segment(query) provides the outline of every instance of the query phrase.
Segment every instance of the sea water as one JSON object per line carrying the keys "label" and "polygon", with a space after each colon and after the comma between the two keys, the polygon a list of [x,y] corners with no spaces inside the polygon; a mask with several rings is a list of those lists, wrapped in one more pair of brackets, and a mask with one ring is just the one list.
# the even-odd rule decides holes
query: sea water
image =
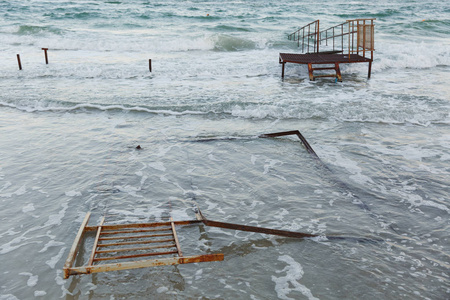
{"label": "sea water", "polygon": [[[316,2],[286,1],[32,1],[0,0],[0,299],[450,299],[450,187],[450,9],[446,1],[326,1]],[[225,261],[82,275],[63,280],[62,268],[85,213],[92,212],[91,225],[106,214],[127,222],[158,221],[169,215],[176,220],[193,219],[196,204],[212,220],[318,234],[321,238],[301,240],[201,226],[178,227],[183,254],[224,253]],[[306,67],[288,64],[282,81],[278,53],[300,51],[286,35],[319,18],[322,29],[356,18],[375,18],[375,51],[371,79],[367,79],[367,64],[342,65],[343,83],[328,79],[309,81]],[[296,136],[258,139],[259,134],[299,129],[321,160],[311,157]],[[23,69],[19,71],[15,55],[20,54]],[[83,246],[81,255],[89,256],[89,249]],[[42,48],[48,48],[48,66]],[[326,239],[334,234],[346,239]]]}

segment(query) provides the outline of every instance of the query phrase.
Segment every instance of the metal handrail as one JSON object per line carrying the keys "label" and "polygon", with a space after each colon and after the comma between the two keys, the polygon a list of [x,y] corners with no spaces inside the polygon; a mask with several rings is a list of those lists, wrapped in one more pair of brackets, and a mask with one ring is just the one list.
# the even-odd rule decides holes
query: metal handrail
{"label": "metal handrail", "polygon": [[[337,51],[350,55],[354,53],[358,55],[361,53],[364,58],[369,51],[372,59],[373,59],[374,43],[374,22],[375,18],[367,18],[363,19],[353,19],[331,27],[321,31],[319,29],[319,19],[306,25],[287,36],[289,40],[293,40],[298,42],[298,47],[300,47],[300,39],[302,42],[302,52],[309,53],[312,46],[314,53],[318,53],[320,47],[324,42],[327,47],[331,44],[333,52]],[[313,32],[310,31],[314,28]]]}
{"label": "metal handrail", "polygon": [[[302,27],[296,31],[288,35],[289,40],[297,41],[297,46],[300,47],[300,39],[302,46],[302,52],[305,52],[305,47],[308,54],[311,46],[310,41],[312,42],[313,52],[319,52],[319,45],[318,41],[319,33],[319,20],[316,20]],[[311,32],[312,27],[315,29]],[[306,37],[306,42],[304,41]]]}

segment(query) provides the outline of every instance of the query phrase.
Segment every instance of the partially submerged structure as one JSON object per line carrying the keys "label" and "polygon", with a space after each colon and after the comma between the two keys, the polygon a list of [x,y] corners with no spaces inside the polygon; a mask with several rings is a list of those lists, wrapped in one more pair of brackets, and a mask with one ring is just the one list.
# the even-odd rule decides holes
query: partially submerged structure
{"label": "partially submerged structure", "polygon": [[[184,256],[181,247],[175,226],[199,225],[251,232],[295,238],[308,238],[318,236],[312,234],[229,223],[210,220],[203,215],[198,207],[196,207],[196,219],[190,220],[179,220],[175,221],[171,218],[165,221],[145,223],[111,224],[106,223],[105,216],[101,218],[99,225],[93,226],[88,226],[91,213],[87,213],[79,229],[64,266],[64,280],[73,275],[88,274],[102,272],[140,268],[203,262],[221,261],[225,258],[223,253],[211,254],[202,254],[191,256]],[[297,136],[310,154],[315,158],[320,160],[317,155],[299,130],[292,131],[264,134],[257,138],[269,138],[292,135]],[[80,248],[82,244],[86,242],[89,233],[95,234],[95,239],[91,241],[92,249],[88,260],[77,266],[75,262],[83,260]]]}
{"label": "partially submerged structure", "polygon": [[[170,217],[163,221],[142,223],[112,223],[103,216],[97,226],[88,226],[91,213],[87,213],[78,231],[63,269],[65,280],[73,275],[88,274],[102,272],[181,264],[220,261],[224,260],[224,253],[190,255],[186,256],[183,254],[176,229],[177,226],[196,225],[259,233],[300,239],[318,237],[318,235],[306,233],[260,227],[214,221],[206,218],[196,205],[195,210],[196,218],[191,220],[174,220]],[[323,166],[325,166],[303,135],[297,130],[264,134],[255,138],[274,138],[284,136],[297,136],[310,155]],[[357,238],[332,235],[321,236],[330,240],[339,240],[348,239],[360,242],[378,242],[379,240],[361,237]],[[88,259],[80,249],[82,244],[89,244],[93,247]],[[95,239],[88,239],[89,233],[91,237],[95,234]],[[202,141],[210,141],[216,139],[208,139]]]}
{"label": "partially submerged structure", "polygon": [[[105,216],[101,220],[98,226],[88,226],[90,212],[87,213],[75,239],[63,269],[64,273],[64,280],[73,275],[88,274],[102,272],[181,264],[218,261],[223,261],[224,253],[193,255],[195,256],[184,256],[182,252],[175,226],[190,225],[203,225],[213,227],[253,232],[296,238],[315,237],[316,235],[305,233],[243,225],[207,220],[197,208],[196,219],[175,221],[171,219],[163,222],[120,224],[105,225]],[[81,266],[74,266],[81,244],[88,232],[96,232],[90,257],[87,263]],[[145,256],[154,258],[142,260]]]}
{"label": "partially submerged structure", "polygon": [[[343,23],[321,31],[320,28],[320,21],[317,20],[304,26],[296,31],[287,36],[289,40],[296,41],[301,53],[279,53],[279,63],[282,64],[282,78],[284,78],[285,68],[286,63],[304,64],[308,65],[309,79],[314,80],[321,77],[334,77],[338,81],[342,81],[342,78],[339,65],[343,63],[368,63],[368,79],[371,75],[371,68],[373,60],[374,44],[374,22],[375,18],[369,18],[365,19],[360,19],[348,20]],[[315,75],[313,71],[320,71],[323,70],[334,70],[334,74],[325,74]]]}

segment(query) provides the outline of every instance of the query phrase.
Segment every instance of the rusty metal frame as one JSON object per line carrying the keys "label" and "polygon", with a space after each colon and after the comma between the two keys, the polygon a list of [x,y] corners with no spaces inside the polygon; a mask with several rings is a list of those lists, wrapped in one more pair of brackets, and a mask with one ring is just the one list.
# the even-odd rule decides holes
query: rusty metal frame
{"label": "rusty metal frame", "polygon": [[[222,261],[224,257],[223,253],[213,254],[207,254],[188,256],[183,255],[175,228],[176,225],[181,225],[198,224],[203,222],[199,220],[177,221],[146,223],[104,225],[104,217],[98,226],[87,226],[91,213],[88,211],[81,225],[71,248],[63,269],[65,280],[73,275],[88,274],[101,272],[180,264],[218,261]],[[97,231],[91,255],[87,264],[82,266],[74,266],[75,259],[77,258],[79,248],[83,241],[86,233]],[[159,257],[155,259],[139,260],[132,260],[140,257]],[[102,263],[106,261],[116,261],[112,263]]]}
{"label": "rusty metal frame", "polygon": [[[87,213],[78,231],[63,268],[64,280],[73,275],[89,274],[103,272],[161,266],[205,262],[224,261],[224,253],[184,256],[182,252],[175,226],[198,225],[265,234],[301,239],[319,237],[319,235],[306,233],[223,222],[207,219],[196,204],[195,211],[196,219],[176,221],[172,220],[161,222],[105,225],[105,218],[102,216],[99,226],[88,226],[91,213]],[[93,248],[87,264],[82,266],[74,266],[79,250],[87,232],[96,232]],[[303,135],[297,130],[258,135],[258,138],[272,138],[291,135],[297,136],[311,155],[321,162],[318,156]],[[331,240],[352,240],[358,242],[376,243],[384,240],[361,237],[351,237],[328,235],[324,238]],[[137,260],[128,260],[150,256],[157,256],[157,259]],[[170,249],[174,250],[157,252],[152,251],[157,249]],[[134,254],[122,255],[116,253],[134,252]],[[101,263],[105,261],[121,261],[113,263]],[[153,250],[142,254],[135,252]],[[144,245],[137,248],[137,244]],[[108,256],[112,253],[116,256]]]}
{"label": "rusty metal frame", "polygon": [[282,136],[295,135],[299,138],[306,149],[311,155],[320,160],[318,156],[308,142],[304,136],[297,130],[292,130],[294,131],[289,131],[273,133],[263,134],[258,137],[261,138],[265,138],[278,137]]}
{"label": "rusty metal frame", "polygon": [[[175,221],[171,218],[169,222],[140,223],[126,224],[104,225],[104,217],[98,226],[87,226],[91,212],[87,213],[71,248],[63,269],[65,280],[74,275],[89,274],[103,272],[161,266],[203,262],[224,261],[224,253],[195,255],[191,256],[183,256],[176,231],[174,226],[201,224],[206,226],[273,235],[294,238],[308,238],[317,237],[317,235],[306,233],[252,226],[221,222],[207,219],[197,206],[196,215],[196,220]],[[97,232],[94,242],[91,255],[87,264],[82,266],[73,266],[86,232]],[[170,248],[174,249],[158,252],[153,251],[137,254],[120,255],[116,253],[145,251]],[[139,260],[128,260],[147,256],[159,256],[155,259]],[[102,263],[105,261],[117,261],[113,263]],[[150,245],[152,246],[136,246],[140,244]],[[110,247],[115,247],[111,249],[101,250]],[[126,248],[116,248],[124,245]]]}

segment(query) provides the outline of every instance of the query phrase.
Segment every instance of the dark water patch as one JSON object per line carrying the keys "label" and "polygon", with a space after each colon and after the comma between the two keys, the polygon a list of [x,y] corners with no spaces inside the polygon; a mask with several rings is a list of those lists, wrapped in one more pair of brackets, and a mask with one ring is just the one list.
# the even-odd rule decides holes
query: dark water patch
{"label": "dark water patch", "polygon": [[341,14],[337,14],[337,16],[343,19],[343,23],[346,20],[350,19],[371,18],[375,18],[379,20],[382,20],[386,18],[402,16],[404,15],[400,10],[394,9],[387,9],[377,12],[369,12],[365,10],[356,11],[349,13]]}
{"label": "dark water patch", "polygon": [[404,25],[404,28],[417,30],[417,31],[429,34],[436,33],[448,35],[450,31],[450,20],[432,20],[425,19],[421,20],[417,20]]}
{"label": "dark water patch", "polygon": [[212,28],[213,31],[226,32],[251,32],[255,31],[254,29],[250,28],[240,27],[236,26],[224,25],[218,25]]}
{"label": "dark water patch", "polygon": [[21,25],[17,31],[16,34],[21,35],[38,35],[42,34],[49,33],[60,35],[62,34],[63,30],[49,26],[45,26],[27,25]]}
{"label": "dark water patch", "polygon": [[65,9],[60,9],[59,12],[53,12],[44,14],[45,17],[48,17],[54,20],[62,20],[66,19],[75,20],[90,20],[92,19],[101,18],[102,16],[100,12],[87,12],[83,11],[77,12],[68,12],[67,13]]}

